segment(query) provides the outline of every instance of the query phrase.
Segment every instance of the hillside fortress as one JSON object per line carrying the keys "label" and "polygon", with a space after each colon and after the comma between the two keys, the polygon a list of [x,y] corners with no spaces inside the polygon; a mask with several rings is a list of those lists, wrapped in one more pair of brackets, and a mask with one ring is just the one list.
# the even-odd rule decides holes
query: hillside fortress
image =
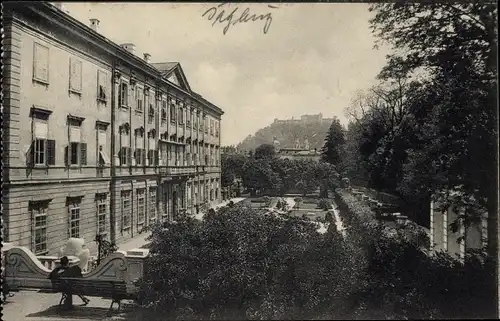
{"label": "hillside fortress", "polygon": [[317,122],[326,123],[331,123],[333,120],[333,118],[323,118],[322,112],[318,114],[314,115],[303,115],[299,118],[296,119],[293,117],[290,119],[281,120],[276,118],[274,119],[274,123],[285,124],[309,123],[319,123]]}

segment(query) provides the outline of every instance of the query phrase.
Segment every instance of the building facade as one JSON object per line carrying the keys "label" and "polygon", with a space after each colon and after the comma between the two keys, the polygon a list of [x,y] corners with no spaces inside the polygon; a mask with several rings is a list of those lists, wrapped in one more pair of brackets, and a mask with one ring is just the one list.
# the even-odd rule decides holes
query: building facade
{"label": "building facade", "polygon": [[451,229],[452,223],[456,221],[465,214],[465,207],[456,205],[453,201],[448,206],[436,201],[432,201],[430,205],[430,243],[432,252],[446,252],[463,260],[468,249],[483,249],[487,244],[487,212],[483,213],[478,217],[477,221],[472,221],[466,226],[460,223],[455,231]]}
{"label": "building facade", "polygon": [[139,57],[135,54],[133,44],[117,45],[99,34],[99,21],[93,18],[88,26],[78,21],[59,8],[46,2],[10,3],[4,7],[4,42],[3,131],[3,223],[4,241],[29,248],[37,255],[54,255],[72,237],[84,238],[91,251],[95,253],[95,236],[101,235],[119,244],[139,236],[147,225],[157,221],[175,220],[178,215],[195,214],[202,203],[215,204],[220,202],[220,123],[223,111],[193,91],[190,87],[179,63],[151,64],[149,54]]}
{"label": "building facade", "polygon": [[302,115],[299,120],[293,117],[290,119],[281,119],[281,120],[276,118],[274,119],[274,123],[283,124],[288,124],[309,123],[326,123],[330,124],[334,119],[335,118],[323,118],[323,116],[321,112],[320,114],[312,115]]}
{"label": "building facade", "polygon": [[321,158],[321,154],[315,149],[311,150],[310,148],[308,139],[305,139],[303,145],[298,138],[295,140],[295,144],[293,148],[285,147],[281,147],[281,144],[275,136],[273,139],[273,145],[275,149],[276,154],[280,159],[299,160],[307,160],[319,162]]}

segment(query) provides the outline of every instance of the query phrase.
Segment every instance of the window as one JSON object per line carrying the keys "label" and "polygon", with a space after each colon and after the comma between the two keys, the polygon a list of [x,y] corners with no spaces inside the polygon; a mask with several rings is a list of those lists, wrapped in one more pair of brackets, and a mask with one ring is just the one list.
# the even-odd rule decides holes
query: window
{"label": "window", "polygon": [[66,160],[68,165],[78,166],[87,165],[87,144],[85,143],[71,142],[70,143],[66,149],[68,155]]}
{"label": "window", "polygon": [[104,165],[108,165],[110,164],[110,160],[107,153],[107,133],[106,126],[104,125],[98,125],[98,153],[97,151],[98,159],[98,164],[102,166]]}
{"label": "window", "polygon": [[98,70],[98,74],[97,77],[98,81],[97,92],[97,99],[102,102],[106,102],[107,100],[107,75],[104,71]]}
{"label": "window", "polygon": [[191,127],[191,113],[188,107],[186,109],[186,115],[187,113],[186,120],[186,125],[187,127]]}
{"label": "window", "polygon": [[145,165],[144,163],[145,157],[145,150],[141,148],[138,148],[135,150],[134,157],[136,161],[136,165]]}
{"label": "window", "polygon": [[141,188],[142,189],[137,189],[137,224],[140,225],[144,224],[145,220],[145,189]]}
{"label": "window", "polygon": [[176,107],[172,102],[170,105],[170,121],[173,123],[177,122],[176,121]]}
{"label": "window", "polygon": [[150,103],[149,108],[148,119],[148,123],[151,124],[154,122],[155,116],[155,109],[152,103],[151,105]]}
{"label": "window", "polygon": [[149,166],[153,166],[158,164],[158,151],[154,150],[155,149],[150,149],[148,152],[148,162]]}
{"label": "window", "polygon": [[31,214],[32,226],[32,250],[35,255],[42,255],[48,253],[47,244],[47,219],[48,201],[41,201],[39,202],[30,202],[29,206],[29,210]]}
{"label": "window", "polygon": [[136,148],[134,154],[136,165],[144,165],[146,157],[144,147],[144,130],[142,127],[135,130],[135,139],[136,137],[135,144]]}
{"label": "window", "polygon": [[178,120],[180,121],[177,123],[181,124],[184,124],[184,111],[183,107],[179,107]]}
{"label": "window", "polygon": [[167,103],[166,101],[162,101],[162,105],[161,118],[162,123],[166,122],[167,120]]}
{"label": "window", "polygon": [[125,108],[128,108],[128,84],[123,82],[120,85],[118,101],[118,105]]}
{"label": "window", "polygon": [[213,137],[214,133],[214,121],[212,120],[210,120],[210,135],[212,135]]}
{"label": "window", "polygon": [[121,148],[119,153],[120,163],[121,166],[125,166],[130,164],[131,154],[131,148],[129,147],[130,141],[129,134],[130,132],[128,124],[124,124],[120,126],[120,142]]}
{"label": "window", "polygon": [[215,123],[215,136],[218,137],[219,137],[219,132],[220,126],[219,128],[220,124],[218,121]]}
{"label": "window", "polygon": [[128,164],[128,160],[130,159],[131,149],[128,147],[122,147],[120,151],[120,165],[125,166]]}
{"label": "window", "polygon": [[106,193],[101,193],[103,194],[97,194],[96,197],[97,206],[96,204],[97,216],[97,234],[101,235],[106,234],[107,228],[106,224],[107,204],[107,197]]}
{"label": "window", "polygon": [[151,187],[149,190],[149,217],[150,223],[156,221],[156,200],[157,188],[155,187]]}
{"label": "window", "polygon": [[34,43],[33,64],[33,80],[46,84],[50,83],[49,82],[49,49],[48,47],[38,43]]}
{"label": "window", "polygon": [[136,111],[142,113],[143,111],[143,96],[142,89],[141,89],[138,87],[136,87],[136,96],[137,102],[136,107]]}
{"label": "window", "polygon": [[82,89],[82,61],[72,57],[70,57],[70,77],[69,81],[70,85],[69,91],[77,93],[81,93]]}
{"label": "window", "polygon": [[27,154],[28,156],[27,161],[29,165],[55,165],[55,150],[56,152],[55,140],[48,140],[48,124],[47,120],[35,118],[33,121],[33,140],[29,150]]}
{"label": "window", "polygon": [[204,120],[205,124],[204,125],[205,129],[205,133],[208,134],[209,127],[208,122],[208,118],[205,118]]}
{"label": "window", "polygon": [[80,236],[80,203],[79,199],[70,199],[68,200],[69,220],[69,237],[72,238],[79,238]]}
{"label": "window", "polygon": [[34,144],[34,165],[55,165],[55,140],[35,139]]}
{"label": "window", "polygon": [[158,156],[158,152],[156,149],[156,143],[155,136],[156,138],[156,133],[155,129],[151,129],[148,133],[148,156],[147,154],[148,160],[148,165],[151,166],[158,165],[159,160],[158,162],[159,157]]}
{"label": "window", "polygon": [[81,143],[81,127],[80,127],[82,119],[72,118],[68,117],[69,133],[69,143],[66,149],[66,159],[67,165],[72,165],[81,166],[87,164],[87,147],[86,143]]}
{"label": "window", "polygon": [[131,191],[122,191],[122,196],[121,194],[122,202],[122,229],[125,229],[130,228],[131,224]]}

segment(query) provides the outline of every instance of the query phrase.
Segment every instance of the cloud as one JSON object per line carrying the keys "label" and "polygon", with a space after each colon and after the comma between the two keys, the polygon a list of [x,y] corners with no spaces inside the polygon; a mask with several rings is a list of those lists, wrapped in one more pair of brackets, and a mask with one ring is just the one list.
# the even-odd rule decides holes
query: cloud
{"label": "cloud", "polygon": [[281,119],[322,112],[325,117],[337,116],[345,124],[344,109],[358,89],[367,88],[375,82],[375,77],[385,62],[386,49],[373,50],[374,40],[370,32],[368,4],[275,4],[276,9],[269,8],[267,4],[230,4],[223,7],[227,13],[238,7],[238,13],[248,7],[251,13],[264,14],[268,12],[272,13],[272,22],[267,34],[263,34],[264,21],[259,21],[235,24],[223,35],[223,25],[214,24],[201,15],[216,4],[131,3],[66,3],[67,7],[73,16],[85,23],[91,18],[98,17],[101,21],[101,33],[117,43],[135,42],[139,56],[144,52],[151,53],[153,62],[170,61],[180,61],[192,88],[225,111],[222,123],[222,144],[235,144],[257,130],[270,124],[275,117]]}

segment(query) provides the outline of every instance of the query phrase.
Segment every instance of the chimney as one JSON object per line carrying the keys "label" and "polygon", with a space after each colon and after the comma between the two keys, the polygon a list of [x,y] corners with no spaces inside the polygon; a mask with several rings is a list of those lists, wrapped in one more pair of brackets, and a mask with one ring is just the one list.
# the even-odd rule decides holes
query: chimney
{"label": "chimney", "polygon": [[144,60],[148,63],[149,63],[151,56],[149,53],[145,53],[143,54]]}
{"label": "chimney", "polygon": [[133,54],[134,54],[135,50],[135,45],[132,43],[123,43],[125,44],[121,44],[121,47],[125,49],[129,52]]}
{"label": "chimney", "polygon": [[98,19],[94,18],[90,19],[90,25],[91,29],[97,32],[99,32],[99,25],[100,21]]}

